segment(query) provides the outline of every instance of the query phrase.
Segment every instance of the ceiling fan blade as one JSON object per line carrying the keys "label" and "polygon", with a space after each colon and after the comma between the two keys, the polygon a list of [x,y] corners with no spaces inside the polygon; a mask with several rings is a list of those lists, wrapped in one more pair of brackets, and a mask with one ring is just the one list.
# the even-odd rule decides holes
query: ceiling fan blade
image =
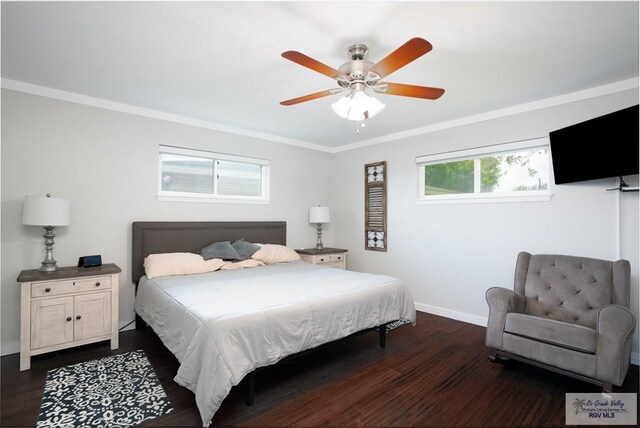
{"label": "ceiling fan blade", "polygon": [[301,53],[296,51],[285,51],[281,56],[291,61],[334,79],[342,78],[346,79],[346,76],[341,72],[320,62]]}
{"label": "ceiling fan blade", "polygon": [[412,85],[385,82],[373,87],[376,92],[384,94],[393,95],[436,100],[444,94],[445,90],[441,88],[428,87]]}
{"label": "ceiling fan blade", "polygon": [[420,57],[428,52],[432,49],[432,45],[427,41],[421,38],[413,38],[404,44],[377,63],[370,68],[368,72],[377,74],[380,78],[384,78],[395,71]]}
{"label": "ceiling fan blade", "polygon": [[336,89],[331,89],[295,98],[280,102],[281,105],[288,106],[293,105],[304,102],[328,96],[344,91],[344,89],[334,88]]}

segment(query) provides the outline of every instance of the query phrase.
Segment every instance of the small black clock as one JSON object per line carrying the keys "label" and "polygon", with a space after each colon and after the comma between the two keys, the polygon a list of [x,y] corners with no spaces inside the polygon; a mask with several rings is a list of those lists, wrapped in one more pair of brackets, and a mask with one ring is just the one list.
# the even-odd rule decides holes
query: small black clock
{"label": "small black clock", "polygon": [[88,255],[90,256],[85,256],[79,257],[78,263],[77,267],[86,267],[84,268],[102,266],[102,264],[101,255]]}

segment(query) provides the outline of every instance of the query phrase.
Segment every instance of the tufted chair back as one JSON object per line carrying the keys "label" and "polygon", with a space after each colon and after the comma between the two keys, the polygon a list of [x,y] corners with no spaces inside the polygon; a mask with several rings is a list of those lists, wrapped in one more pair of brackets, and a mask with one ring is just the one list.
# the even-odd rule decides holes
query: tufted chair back
{"label": "tufted chair back", "polygon": [[526,297],[525,314],[576,324],[595,329],[598,309],[604,305],[615,304],[629,308],[630,266],[628,260],[608,261],[589,258],[560,255],[532,255],[526,252],[520,252],[517,260],[514,285],[515,292]]}

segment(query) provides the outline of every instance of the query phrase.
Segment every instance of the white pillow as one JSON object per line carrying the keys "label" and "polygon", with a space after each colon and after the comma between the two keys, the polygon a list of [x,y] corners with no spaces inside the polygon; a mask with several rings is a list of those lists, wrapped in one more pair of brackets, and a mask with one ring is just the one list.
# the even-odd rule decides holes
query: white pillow
{"label": "white pillow", "polygon": [[253,259],[259,260],[267,264],[282,263],[294,261],[300,259],[299,254],[292,249],[282,245],[270,244],[257,244],[262,247],[250,257]]}
{"label": "white pillow", "polygon": [[261,266],[266,265],[262,261],[253,259],[247,259],[237,262],[232,262],[228,261],[224,263],[220,270],[232,270],[246,268]]}
{"label": "white pillow", "polygon": [[220,269],[225,262],[221,259],[216,259],[204,260],[201,255],[192,253],[164,253],[160,254],[151,254],[145,258],[144,265],[146,276],[150,279],[162,276],[183,275],[210,272]]}

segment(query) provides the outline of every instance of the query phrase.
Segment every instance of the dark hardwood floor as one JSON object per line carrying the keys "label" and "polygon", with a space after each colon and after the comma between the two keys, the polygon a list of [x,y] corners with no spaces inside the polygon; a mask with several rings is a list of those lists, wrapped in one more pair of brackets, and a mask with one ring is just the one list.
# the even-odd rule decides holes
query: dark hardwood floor
{"label": "dark hardwood floor", "polygon": [[[378,333],[369,332],[334,343],[294,360],[256,373],[255,406],[245,407],[243,385],[232,389],[213,419],[213,426],[461,426],[563,426],[565,419],[565,392],[600,392],[596,386],[517,362],[490,363],[484,341],[484,328],[419,312],[417,326],[405,325],[388,334],[386,350],[378,348]],[[148,426],[202,426],[192,393],[172,381],[179,364],[150,329],[121,332],[119,349],[111,352],[106,342],[34,357],[31,370],[20,373],[18,354],[1,358],[1,426],[33,426],[37,418],[47,370],[141,348],[145,351],[174,407],[173,413],[147,422]],[[614,392],[638,392],[638,366],[631,366],[625,384]]]}

